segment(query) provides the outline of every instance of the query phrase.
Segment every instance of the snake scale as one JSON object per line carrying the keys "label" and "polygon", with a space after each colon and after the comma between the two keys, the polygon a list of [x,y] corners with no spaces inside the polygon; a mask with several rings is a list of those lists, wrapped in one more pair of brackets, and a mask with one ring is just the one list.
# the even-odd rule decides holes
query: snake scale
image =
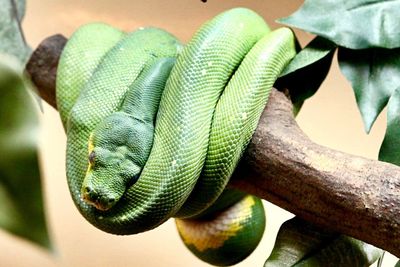
{"label": "snake scale", "polygon": [[94,23],[82,26],[73,34],[63,51],[57,72],[57,104],[67,136],[66,166],[68,183],[73,200],[83,216],[96,227],[112,234],[134,234],[152,229],[175,216],[178,230],[186,246],[201,259],[215,265],[231,265],[243,259],[254,250],[264,232],[265,218],[261,200],[234,190],[225,190],[226,185],[251,137],[257,125],[260,115],[266,104],[271,87],[284,68],[295,55],[295,43],[293,34],[287,27],[271,31],[263,19],[257,13],[245,8],[234,8],[218,15],[203,25],[187,45],[183,46],[175,37],[161,29],[149,27],[126,33],[102,23]]}

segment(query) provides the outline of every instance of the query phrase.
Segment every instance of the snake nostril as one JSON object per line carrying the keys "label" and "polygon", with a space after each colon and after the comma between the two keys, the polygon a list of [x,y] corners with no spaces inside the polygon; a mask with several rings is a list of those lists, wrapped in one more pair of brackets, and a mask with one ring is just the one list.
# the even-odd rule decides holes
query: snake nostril
{"label": "snake nostril", "polygon": [[83,189],[83,199],[87,202],[89,203],[97,201],[99,198],[99,196],[93,188],[89,186],[85,186]]}

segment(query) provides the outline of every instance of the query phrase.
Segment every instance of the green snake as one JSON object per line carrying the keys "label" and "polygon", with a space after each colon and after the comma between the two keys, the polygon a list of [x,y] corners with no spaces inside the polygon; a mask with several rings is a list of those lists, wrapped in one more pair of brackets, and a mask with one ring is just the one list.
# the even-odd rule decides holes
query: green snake
{"label": "green snake", "polygon": [[98,229],[115,234],[135,234],[155,228],[170,218],[175,216],[178,230],[186,246],[201,259],[216,265],[231,265],[245,258],[256,246],[261,238],[266,221],[260,199],[232,190],[224,190],[257,125],[260,115],[266,104],[271,87],[284,68],[295,55],[295,43],[293,33],[285,27],[271,32],[263,19],[253,11],[243,8],[236,8],[222,13],[204,24],[185,47],[174,36],[158,28],[142,28],[130,33],[125,33],[105,24],[97,23],[82,26],[73,34],[63,51],[57,71],[57,105],[67,136],[66,166],[68,183],[73,200],[83,216]]}

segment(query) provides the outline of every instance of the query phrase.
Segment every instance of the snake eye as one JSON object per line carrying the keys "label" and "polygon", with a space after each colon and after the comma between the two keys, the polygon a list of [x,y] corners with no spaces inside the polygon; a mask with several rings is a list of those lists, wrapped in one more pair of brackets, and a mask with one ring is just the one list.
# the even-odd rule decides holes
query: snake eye
{"label": "snake eye", "polygon": [[94,151],[92,151],[89,155],[89,162],[90,164],[94,164],[95,157],[96,155]]}

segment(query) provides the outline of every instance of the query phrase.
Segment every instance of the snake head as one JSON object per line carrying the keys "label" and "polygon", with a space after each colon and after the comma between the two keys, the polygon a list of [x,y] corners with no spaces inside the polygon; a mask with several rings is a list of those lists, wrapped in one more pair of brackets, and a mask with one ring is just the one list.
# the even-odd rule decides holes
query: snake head
{"label": "snake head", "polygon": [[89,154],[89,166],[81,188],[82,199],[87,203],[93,206],[99,210],[106,211],[113,207],[122,197],[128,187],[137,181],[141,171],[141,167],[140,167],[124,156],[124,154],[119,151],[110,151],[100,148],[96,148]]}
{"label": "snake head", "polygon": [[107,210],[114,206],[121,198],[127,189],[137,181],[150,152],[153,136],[153,126],[145,123],[144,121],[138,120],[122,112],[115,112],[101,122],[91,134],[88,144],[89,152],[88,156],[89,166],[81,188],[81,194],[84,201],[100,210]]}

